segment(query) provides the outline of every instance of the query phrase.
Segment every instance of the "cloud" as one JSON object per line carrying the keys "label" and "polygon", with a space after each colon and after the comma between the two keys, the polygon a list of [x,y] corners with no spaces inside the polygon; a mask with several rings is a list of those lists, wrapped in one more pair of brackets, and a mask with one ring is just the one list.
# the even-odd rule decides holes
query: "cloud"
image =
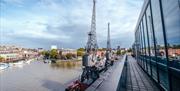
{"label": "cloud", "polygon": [[[26,0],[20,0],[19,2],[15,2],[18,0],[3,0],[2,2],[4,3],[3,8],[7,8],[8,10],[4,12],[6,14],[0,16],[1,22],[0,26],[1,36],[2,39],[1,44],[19,44],[23,46],[34,47],[40,47],[49,48],[50,45],[55,44],[61,47],[68,47],[72,48],[85,47],[87,40],[87,32],[90,31],[91,18],[92,14],[92,0],[34,0],[30,1]],[[110,22],[111,24],[111,36],[112,46],[115,47],[118,45],[125,47],[130,47],[133,41],[134,35],[134,30],[143,2],[143,0],[102,0],[97,0],[96,17],[97,35],[98,45],[101,47],[106,47],[107,31],[107,23]],[[10,4],[17,5],[17,8],[13,8],[9,7]],[[22,5],[22,8],[18,8],[18,5]]]}

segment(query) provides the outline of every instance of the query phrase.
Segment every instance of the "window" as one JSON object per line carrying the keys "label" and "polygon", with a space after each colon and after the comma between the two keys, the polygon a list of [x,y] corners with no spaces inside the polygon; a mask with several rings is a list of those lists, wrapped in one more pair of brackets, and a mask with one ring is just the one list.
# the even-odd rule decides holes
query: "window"
{"label": "window", "polygon": [[180,9],[180,0],[178,0],[179,6]]}
{"label": "window", "polygon": [[[180,0],[161,0],[162,2],[162,6],[164,19],[164,23],[166,32],[167,44],[169,64],[170,64],[171,68],[174,67],[172,68],[180,69]],[[175,75],[173,75],[177,73],[177,71],[171,71],[170,75],[171,75],[172,90],[175,91],[179,90],[180,79],[179,76]]]}
{"label": "window", "polygon": [[146,62],[145,58],[146,52],[145,47],[145,43],[144,30],[143,22],[142,19],[140,24],[141,28],[141,34],[142,46],[143,44],[142,49],[142,57],[144,69],[147,70],[146,67]]}
{"label": "window", "polygon": [[166,34],[168,46],[168,52],[169,60],[171,61],[175,60],[173,61],[177,60],[180,61],[180,9],[178,4],[178,0],[163,0],[162,4],[163,8],[164,20],[165,22]]}
{"label": "window", "polygon": [[146,58],[147,71],[149,75],[150,73],[150,59],[149,58],[150,54],[149,51],[150,53],[149,48],[149,42],[148,38],[149,38],[148,34],[148,30],[146,29],[148,29],[146,25],[146,13],[143,17],[143,22],[144,30],[145,44],[145,50],[146,54],[145,52],[146,55],[145,60]]}
{"label": "window", "polygon": [[153,17],[154,30],[155,36],[154,35],[155,39],[156,49],[156,54],[157,58],[156,60],[158,63],[158,68],[157,73],[158,71],[157,78],[158,76],[159,74],[159,79],[160,85],[161,83],[163,87],[168,88],[168,78],[167,65],[167,61],[165,47],[163,28],[162,24],[161,13],[160,8],[160,4],[159,0],[151,0],[152,9]]}
{"label": "window", "polygon": [[146,70],[149,75],[165,90],[179,91],[180,77],[179,78],[180,64],[180,0],[148,0],[150,1],[142,17],[138,26],[137,30],[135,34],[136,42],[137,58],[138,62],[144,70]]}
{"label": "window", "polygon": [[152,18],[150,9],[150,5],[149,5],[146,12],[147,18],[147,23],[149,38],[150,50],[150,54],[151,68],[151,75],[156,81],[157,79],[157,73],[156,68],[157,70],[156,66],[155,59],[155,50],[154,43],[153,39],[154,41],[153,37],[154,38],[153,33],[153,29],[152,25],[153,27],[152,22]]}

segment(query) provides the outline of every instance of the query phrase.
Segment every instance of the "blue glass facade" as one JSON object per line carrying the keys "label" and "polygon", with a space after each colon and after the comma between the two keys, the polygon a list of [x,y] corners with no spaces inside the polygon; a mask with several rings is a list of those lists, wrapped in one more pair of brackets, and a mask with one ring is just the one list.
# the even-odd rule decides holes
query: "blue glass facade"
{"label": "blue glass facade", "polygon": [[133,53],[138,63],[143,69],[160,87],[165,90],[174,91],[180,91],[180,0],[146,0],[145,2],[138,21],[135,31],[135,42],[133,46]]}

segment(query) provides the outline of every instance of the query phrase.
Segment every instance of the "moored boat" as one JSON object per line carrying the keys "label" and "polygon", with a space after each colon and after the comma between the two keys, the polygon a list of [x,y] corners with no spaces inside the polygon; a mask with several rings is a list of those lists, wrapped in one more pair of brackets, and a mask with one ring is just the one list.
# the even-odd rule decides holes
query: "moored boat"
{"label": "moored boat", "polygon": [[3,70],[9,67],[10,66],[6,63],[0,63],[0,70]]}
{"label": "moored boat", "polygon": [[34,60],[30,59],[25,62],[28,64],[32,63],[30,62]]}
{"label": "moored boat", "polygon": [[15,63],[12,64],[17,65],[23,65],[24,62],[23,61],[19,61]]}

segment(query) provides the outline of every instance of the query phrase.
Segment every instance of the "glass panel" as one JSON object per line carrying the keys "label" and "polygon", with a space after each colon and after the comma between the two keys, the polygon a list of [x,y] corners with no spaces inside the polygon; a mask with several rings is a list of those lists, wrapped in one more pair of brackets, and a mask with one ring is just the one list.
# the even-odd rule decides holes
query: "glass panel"
{"label": "glass panel", "polygon": [[137,59],[139,63],[140,64],[141,64],[140,57],[139,58],[140,52],[140,40],[139,31],[139,27],[136,32],[136,40],[137,52]]}
{"label": "glass panel", "polygon": [[160,84],[167,89],[168,87],[168,78],[167,65],[167,61],[165,48],[164,37],[162,25],[161,15],[160,8],[159,0],[151,0],[152,7],[153,21],[154,26],[155,38],[156,48],[156,52],[157,60],[156,60],[158,63],[158,71]]}
{"label": "glass panel", "polygon": [[144,14],[143,21],[144,30],[145,42],[145,56],[147,64],[147,71],[150,76],[150,60],[147,58],[150,56],[149,53],[149,48],[148,37],[148,33],[146,25],[146,16]]}
{"label": "glass panel", "polygon": [[146,12],[147,18],[147,24],[148,30],[149,38],[150,52],[149,56],[150,55],[149,57],[151,65],[150,64],[151,70],[151,76],[155,76],[157,74],[155,68],[156,70],[155,61],[153,60],[155,57],[155,52],[154,47],[153,34],[152,29],[152,25],[151,21],[152,23],[151,18],[152,20],[150,11],[150,7],[149,5]]}
{"label": "glass panel", "polygon": [[[180,0],[179,1],[177,0],[162,0],[162,4],[164,17],[164,20],[166,32],[167,41],[168,51],[168,57],[170,62],[169,62],[171,67],[178,69],[180,69]],[[174,69],[171,74],[172,80],[172,88],[174,91],[178,90],[175,88],[179,88],[180,81],[180,77],[173,74],[176,74],[176,72]]]}
{"label": "glass panel", "polygon": [[147,71],[146,67],[146,65],[145,54],[146,54],[145,51],[146,53],[145,48],[145,42],[144,37],[145,39],[144,34],[144,30],[143,21],[141,21],[140,26],[141,24],[141,29],[142,41],[142,46],[143,44],[142,49],[142,58],[145,71],[146,69]]}
{"label": "glass panel", "polygon": [[138,58],[139,56],[139,61],[142,67],[142,62],[140,58],[141,52],[141,45],[140,41],[141,43],[140,38],[140,28],[138,28],[138,42],[139,46],[138,44],[139,49],[139,53],[138,56],[139,54]]}
{"label": "glass panel", "polygon": [[139,60],[142,67],[142,62],[140,57],[141,53],[141,45],[142,47],[141,43],[141,39],[140,30],[140,26],[138,29],[138,34],[139,46]]}
{"label": "glass panel", "polygon": [[143,49],[143,40],[142,29],[141,22],[139,28],[140,26],[140,39],[141,51],[140,58],[142,65],[143,68],[145,68],[145,67],[143,59],[143,52],[144,54]]}
{"label": "glass panel", "polygon": [[164,0],[162,3],[163,7],[164,17],[166,32],[167,39],[168,45],[168,52],[169,60],[172,61],[176,61],[174,60],[180,61],[180,9],[178,4],[178,0]]}

